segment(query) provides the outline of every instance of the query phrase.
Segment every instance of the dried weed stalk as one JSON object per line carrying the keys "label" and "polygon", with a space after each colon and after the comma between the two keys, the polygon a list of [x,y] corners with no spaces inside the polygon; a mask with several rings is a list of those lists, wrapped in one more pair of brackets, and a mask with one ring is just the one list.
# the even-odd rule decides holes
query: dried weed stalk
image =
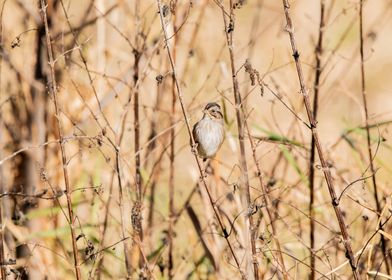
{"label": "dried weed stalk", "polygon": [[325,158],[325,154],[321,145],[317,129],[317,123],[313,115],[307,88],[306,87],[300,57],[295,38],[293,25],[290,13],[290,5],[288,0],[282,0],[287,25],[286,26],[286,30],[289,34],[291,46],[298,76],[299,83],[307,114],[315,144],[324,174],[330,195],[332,205],[334,209],[339,225],[343,240],[343,244],[346,251],[346,257],[349,261],[353,275],[355,279],[361,279],[360,275],[359,275],[351,245],[350,237],[348,231],[337,197],[330,168]]}

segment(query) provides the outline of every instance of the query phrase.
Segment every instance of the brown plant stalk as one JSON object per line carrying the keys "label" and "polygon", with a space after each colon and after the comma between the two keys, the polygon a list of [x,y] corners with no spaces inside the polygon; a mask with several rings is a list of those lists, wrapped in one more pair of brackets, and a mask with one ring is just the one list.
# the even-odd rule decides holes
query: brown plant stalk
{"label": "brown plant stalk", "polygon": [[161,0],[157,0],[157,4],[158,8],[161,25],[164,37],[165,48],[166,48],[175,82],[177,94],[177,96],[185,122],[188,134],[190,138],[190,143],[193,154],[201,177],[200,180],[208,195],[209,200],[212,208],[214,212],[215,216],[222,231],[230,252],[235,262],[235,265],[241,275],[242,279],[248,279],[244,273],[241,269],[239,260],[229,239],[229,234],[220,217],[214,201],[209,190],[204,176],[205,176],[202,165],[197,155],[196,148],[196,144],[192,134],[192,131],[189,118],[184,104],[183,95],[178,79],[176,69],[171,52],[168,39],[168,35],[166,29],[163,16]]}
{"label": "brown plant stalk", "polygon": [[[108,226],[110,213],[110,204],[112,199],[112,195],[114,182],[114,177],[116,174],[119,190],[119,203],[120,217],[121,235],[123,242],[123,246],[125,262],[125,265],[127,273],[127,277],[130,278],[132,272],[130,255],[129,250],[128,238],[126,235],[126,225],[124,212],[123,195],[123,186],[121,177],[120,156],[120,149],[122,142],[124,138],[125,130],[125,119],[124,117],[119,135],[116,139],[116,145],[113,146],[115,153],[115,168],[112,172],[111,176],[108,200],[105,205],[105,215],[103,225],[103,229],[101,238],[100,243],[100,248],[104,247],[104,244],[108,230]],[[102,269],[104,262],[104,253],[97,264],[97,279],[101,279]]]}
{"label": "brown plant stalk", "polygon": [[[365,123],[367,146],[369,163],[371,174],[372,182],[374,193],[374,197],[376,205],[377,214],[380,215],[382,210],[382,207],[379,198],[377,183],[376,178],[376,170],[374,164],[374,159],[371,145],[371,141],[369,123],[369,117],[367,100],[366,85],[365,69],[364,50],[363,22],[363,0],[360,0],[359,15],[359,29],[360,51],[360,58],[361,62],[360,66],[361,70],[361,91],[364,110],[365,116]],[[389,266],[390,257],[388,257],[387,242],[383,234],[381,235],[381,245],[384,257],[385,257],[385,263],[386,269],[388,274],[390,274],[390,264]],[[381,219],[380,218],[379,229],[383,230]]]}
{"label": "brown plant stalk", "polygon": [[354,279],[361,279],[357,269],[354,255],[352,250],[350,238],[338,200],[330,169],[325,158],[324,152],[320,142],[317,127],[317,123],[313,116],[310,100],[306,87],[302,67],[301,61],[296,42],[294,33],[294,29],[289,11],[290,7],[288,0],[282,0],[287,25],[286,30],[289,34],[291,46],[296,67],[299,83],[305,106],[308,119],[310,123],[311,130],[324,175],[330,195],[332,204],[338,221],[343,240],[343,244],[346,251],[346,257],[349,261]]}
{"label": "brown plant stalk", "polygon": [[124,238],[123,246],[125,262],[125,265],[127,273],[127,279],[131,279],[132,271],[131,264],[131,260],[129,250],[129,246],[126,239],[126,231],[125,224],[126,226],[124,210],[123,188],[122,184],[121,175],[119,152],[120,154],[119,147],[116,150],[116,171],[118,183],[119,191],[119,204],[121,223],[121,233],[123,240]]}
{"label": "brown plant stalk", "polygon": [[246,216],[249,229],[250,244],[252,255],[253,271],[254,279],[259,279],[258,268],[255,239],[256,230],[251,212],[251,203],[249,180],[247,162],[245,152],[245,139],[244,134],[245,130],[244,123],[243,105],[236,72],[237,72],[235,64],[234,56],[233,35],[235,23],[233,1],[230,0],[230,9],[229,22],[228,24],[223,5],[222,7],[221,5],[222,13],[225,29],[226,39],[230,57],[231,70],[235,105],[236,116],[240,149],[240,164],[242,173],[241,180],[241,186],[244,190],[248,212]]}
{"label": "brown plant stalk", "polygon": [[[157,156],[158,151],[155,151],[157,146],[157,141],[152,139],[156,138],[157,132],[158,117],[155,113],[151,121],[150,127],[150,131],[148,139],[150,143],[147,147],[146,154],[151,155],[146,159],[146,164],[151,158],[155,158],[155,162],[152,167],[151,176],[146,184],[146,189],[150,189],[150,194],[148,215],[147,222],[147,229],[153,228],[155,205],[156,186],[160,176],[162,169],[162,162],[159,156]],[[161,81],[159,76],[157,83],[156,98],[154,108],[153,106],[154,111],[159,111],[161,104],[162,99],[161,94],[163,91],[163,76]],[[162,152],[161,156],[164,154]]]}
{"label": "brown plant stalk", "polygon": [[[173,279],[174,273],[173,266],[174,268],[173,259],[173,252],[174,218],[174,191],[174,180],[175,168],[174,164],[175,158],[175,128],[173,127],[170,131],[170,151],[169,158],[170,162],[169,171],[169,215],[168,238],[168,275],[169,279]],[[176,103],[176,89],[175,78],[172,74],[172,99],[171,106],[170,125],[173,126],[175,121],[175,117],[176,109],[175,107]],[[172,50],[173,52],[172,56],[174,65],[176,62],[176,47],[177,37],[175,35],[172,39],[173,41],[173,46]],[[176,21],[176,13],[174,13],[172,17],[173,27],[173,34],[175,34],[177,30]]]}
{"label": "brown plant stalk", "polygon": [[58,101],[58,94],[55,73],[55,65],[51,43],[51,39],[46,10],[47,4],[45,0],[41,0],[41,9],[42,19],[44,23],[46,36],[46,42],[49,61],[51,81],[51,85],[49,86],[50,94],[52,95],[54,103],[56,115],[58,134],[59,132],[59,141],[61,153],[62,161],[62,167],[64,176],[64,180],[66,191],[66,195],[68,214],[68,223],[71,231],[72,247],[74,262],[74,267],[76,275],[76,279],[81,280],[81,274],[79,264],[78,250],[76,241],[75,230],[75,221],[72,206],[71,188],[69,182],[68,172],[67,165],[67,158],[65,148],[65,144],[64,140],[62,123],[60,117],[60,113]]}
{"label": "brown plant stalk", "polygon": [[[6,268],[4,252],[4,233],[3,228],[4,230],[3,221],[3,216],[2,218],[3,213],[2,208],[4,203],[3,198],[0,198],[0,262],[1,278],[2,280],[6,280],[7,279]],[[0,44],[2,47],[3,43],[3,14],[6,1],[3,1],[3,3],[1,7],[0,18]],[[4,187],[4,183],[5,181],[3,175],[3,168],[4,167],[0,166],[0,192],[3,193],[5,188]],[[2,55],[0,58],[0,85],[1,87],[2,74],[1,76],[2,64]],[[0,99],[2,96],[2,92],[0,87]],[[0,131],[2,126],[2,122],[0,122]],[[2,153],[1,149],[0,152],[0,156],[1,158]],[[2,140],[2,135],[0,135],[0,140]],[[3,116],[2,115],[0,111],[0,116]]]}
{"label": "brown plant stalk", "polygon": [[[1,275],[1,279],[3,280],[7,280],[6,267],[4,252],[4,233],[3,228],[4,228],[3,224],[2,211],[3,202],[3,198],[0,198],[0,227],[1,225],[0,232],[0,257]],[[0,190],[2,194],[4,190],[3,184],[3,180],[2,167],[0,167]]]}
{"label": "brown plant stalk", "polygon": [[276,246],[277,246],[278,263],[282,271],[283,277],[286,280],[288,279],[288,274],[285,265],[284,261],[281,247],[280,242],[278,238],[278,233],[276,227],[276,220],[273,216],[270,209],[271,203],[268,191],[264,183],[261,169],[259,161],[257,160],[256,151],[256,145],[252,136],[251,136],[249,127],[246,118],[245,121],[245,125],[248,135],[252,151],[252,156],[255,163],[258,178],[262,193],[262,198],[268,217],[271,226],[272,232],[272,237]]}
{"label": "brown plant stalk", "polygon": [[[315,188],[315,161],[316,151],[315,140],[313,134],[311,136],[311,147],[309,163],[309,187],[310,191],[309,212],[310,231],[309,235],[310,241],[310,265],[311,269],[309,277],[309,280],[314,280],[316,276],[315,273],[316,262],[315,247],[315,214],[314,210]],[[313,118],[317,123],[317,118],[319,98],[320,84],[320,79],[322,71],[321,58],[323,54],[323,38],[325,22],[324,16],[325,6],[325,0],[320,0],[320,17],[318,37],[318,42],[315,51],[316,64],[315,73],[314,87],[313,108]]]}
{"label": "brown plant stalk", "polygon": [[[136,198],[136,202],[132,208],[132,212],[137,214],[138,217],[132,222],[134,231],[133,236],[134,234],[133,246],[139,246],[138,243],[142,244],[143,240],[142,213],[143,212],[136,210],[142,206],[143,200],[143,190],[141,173],[140,140],[140,125],[139,86],[139,73],[140,61],[142,54],[140,35],[141,34],[140,23],[140,0],[135,0],[135,26],[136,30],[135,41],[133,52],[134,57],[133,72],[133,81],[134,89],[133,93],[134,97],[134,102],[133,106],[134,114],[134,141],[135,163],[135,176]],[[142,257],[142,253],[140,250],[139,264],[139,268],[142,269],[144,265],[144,261]],[[138,241],[134,240],[137,236]]]}

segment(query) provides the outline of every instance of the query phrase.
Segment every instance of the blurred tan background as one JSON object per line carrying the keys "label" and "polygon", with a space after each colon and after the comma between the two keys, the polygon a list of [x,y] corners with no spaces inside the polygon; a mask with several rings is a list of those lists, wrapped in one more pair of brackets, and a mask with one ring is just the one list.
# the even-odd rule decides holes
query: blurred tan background
{"label": "blurred tan background", "polygon": [[[17,262],[6,266],[9,279],[70,279],[74,276],[70,230],[65,217],[68,216],[56,118],[63,124],[75,228],[82,279],[126,279],[124,252],[124,236],[129,248],[133,279],[146,275],[154,279],[240,279],[203,189],[196,188],[200,176],[189,145],[189,139],[178,99],[172,113],[173,82],[156,1],[96,0],[49,0],[47,12],[54,56],[60,115],[55,116],[45,35],[38,1],[2,0],[0,108],[0,156],[2,207],[5,260]],[[262,193],[248,138],[254,138],[256,157],[269,192],[274,219],[289,279],[305,279],[309,277],[309,180],[310,131],[282,102],[308,124],[301,94],[281,2],[269,0],[235,1],[234,58],[244,106],[251,135],[246,134],[245,144],[252,199],[257,207],[257,257],[260,279],[284,279],[275,256],[276,245],[260,198]],[[246,226],[242,220],[248,208],[241,202],[239,151],[231,69],[220,2],[229,11],[229,1],[163,1],[169,11],[164,18],[186,108],[192,124],[201,118],[205,104],[214,101],[223,105],[225,114],[226,140],[216,159],[212,161],[213,171],[206,179],[226,226],[234,229],[230,239],[245,271],[249,273],[246,263]],[[359,1],[329,1],[325,2],[325,21],[319,98],[318,131],[331,168],[338,195],[352,181],[369,175],[364,111],[361,92],[358,13]],[[389,124],[392,118],[391,81],[392,1],[364,1],[364,49],[366,88],[371,136],[380,202],[385,211],[381,215],[384,222],[390,214],[391,176],[392,168]],[[377,229],[378,218],[371,179],[354,183],[342,196],[341,205],[352,242],[354,254],[365,249],[358,266],[363,277],[373,270],[387,275],[391,258],[385,263],[380,246],[380,232],[368,242]],[[335,271],[346,260],[339,229],[319,162],[316,156],[315,222],[316,279],[351,279],[350,268],[347,264]],[[292,1],[290,10],[309,95],[313,98],[316,59],[315,50],[319,34],[320,1]],[[143,241],[137,236],[132,211],[137,200],[136,174],[141,175]],[[263,93],[258,85],[253,86],[243,66],[248,58],[264,82]],[[135,95],[138,99],[140,139],[139,150],[135,151]],[[172,239],[173,268],[169,269],[168,227],[174,221]],[[169,186],[174,188],[174,212],[169,216]],[[121,218],[118,176],[123,188],[123,223]],[[119,169],[116,164],[115,146],[119,147]],[[189,211],[195,211],[201,230],[197,230],[197,222]],[[140,172],[136,170],[136,156],[140,156]],[[384,228],[385,233],[392,228],[388,222]],[[175,154],[171,159],[171,144]],[[269,89],[281,98],[282,103]]]}

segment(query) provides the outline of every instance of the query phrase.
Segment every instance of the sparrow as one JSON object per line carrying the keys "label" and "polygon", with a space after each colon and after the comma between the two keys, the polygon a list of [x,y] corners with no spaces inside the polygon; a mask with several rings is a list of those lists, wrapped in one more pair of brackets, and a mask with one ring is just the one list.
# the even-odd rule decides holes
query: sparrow
{"label": "sparrow", "polygon": [[209,102],[205,107],[203,111],[204,114],[201,120],[194,124],[193,129],[193,137],[197,146],[197,152],[199,156],[203,158],[204,161],[214,157],[220,148],[225,138],[225,134],[223,116],[220,105],[214,102]]}

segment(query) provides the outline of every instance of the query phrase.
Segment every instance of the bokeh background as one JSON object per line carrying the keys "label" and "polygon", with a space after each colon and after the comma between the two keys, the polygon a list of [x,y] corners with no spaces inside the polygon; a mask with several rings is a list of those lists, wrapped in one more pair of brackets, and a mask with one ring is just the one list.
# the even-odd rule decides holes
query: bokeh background
{"label": "bokeh background", "polygon": [[[75,277],[73,254],[78,256],[82,279],[236,279],[240,277],[200,179],[200,174],[189,144],[189,137],[173,80],[172,70],[165,46],[169,45],[174,60],[186,111],[192,125],[202,117],[202,110],[207,102],[218,102],[224,108],[226,139],[216,158],[210,162],[205,179],[224,224],[230,234],[228,238],[248,279],[253,279],[248,243],[246,218],[250,206],[245,204],[240,157],[244,156],[247,162],[255,230],[259,279],[283,279],[286,269],[288,279],[352,279],[351,268],[347,262],[340,232],[318,157],[315,158],[314,212],[310,214],[309,166],[311,135],[300,89],[281,1],[269,0],[223,1],[163,1],[163,22],[170,38],[165,42],[157,2],[149,0],[49,0],[46,9],[54,62],[57,95],[59,111],[55,112],[52,79],[40,1],[1,0],[0,116],[0,180],[3,251],[7,279],[71,279]],[[392,119],[391,78],[392,2],[385,0],[363,1],[363,43],[368,119],[380,210],[376,205],[366,137],[364,105],[362,100],[359,19],[359,0],[291,1],[290,11],[309,95],[313,101],[316,70],[316,48],[320,32],[320,6],[325,6],[319,91],[318,130],[339,196],[348,185],[339,202],[350,236],[360,275],[381,279],[391,272],[391,192],[392,164],[390,123]],[[230,60],[222,12],[223,6],[227,17],[230,12],[230,4],[234,5],[233,54],[245,118],[250,131],[245,133],[245,155],[240,153]],[[62,160],[59,142],[60,136],[64,139],[74,230],[77,252],[73,252]],[[259,83],[253,84],[244,67],[247,60],[259,74]],[[313,249],[310,243],[310,220],[315,222]],[[268,206],[262,199],[264,188],[268,193]],[[64,129],[61,136],[58,130],[59,121]],[[279,261],[279,251],[283,258],[285,269]],[[381,231],[378,225],[380,221],[385,223]],[[249,138],[256,144],[252,150]],[[312,251],[315,264],[310,263]],[[261,169],[258,175],[256,161]]]}

